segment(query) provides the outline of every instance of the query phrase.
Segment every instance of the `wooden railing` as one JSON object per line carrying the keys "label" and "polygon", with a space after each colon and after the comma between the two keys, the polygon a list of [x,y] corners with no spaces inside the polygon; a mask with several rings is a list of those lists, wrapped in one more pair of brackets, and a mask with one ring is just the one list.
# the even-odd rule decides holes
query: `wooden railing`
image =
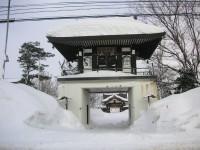
{"label": "wooden railing", "polygon": [[119,71],[127,73],[131,73],[137,75],[150,75],[150,76],[152,75],[153,77],[154,73],[154,69],[153,67],[147,68],[133,68],[129,67],[119,68],[108,68],[94,69],[90,68],[78,69],[76,66],[76,68],[69,70],[64,70],[62,74],[63,76],[65,75],[80,74],[81,72],[85,73],[84,72],[89,70],[94,71],[98,71],[96,72],[103,70],[109,70],[117,72]]}

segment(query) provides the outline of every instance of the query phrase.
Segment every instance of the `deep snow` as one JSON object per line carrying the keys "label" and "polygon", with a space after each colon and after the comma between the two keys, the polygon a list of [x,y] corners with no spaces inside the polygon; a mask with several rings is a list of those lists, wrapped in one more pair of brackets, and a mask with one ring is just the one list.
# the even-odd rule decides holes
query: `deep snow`
{"label": "deep snow", "polygon": [[[151,105],[148,112],[147,112],[130,127],[124,128],[112,128],[112,126],[121,125],[120,118],[122,123],[128,113],[121,113],[118,115],[118,122],[112,125],[107,124],[108,129],[92,126],[86,130],[71,112],[64,110],[60,107],[55,99],[30,87],[20,84],[18,85],[5,82],[0,79],[0,149],[19,150],[27,149],[36,150],[47,150],[85,149],[98,150],[102,149],[107,150],[117,150],[148,149],[200,149],[200,133],[199,129],[200,125],[200,98],[200,87],[179,95],[173,95]],[[116,121],[116,117],[108,117],[108,114],[104,114],[104,117],[99,117],[101,119],[97,119],[101,112],[96,111],[91,114],[98,117],[94,121],[104,123]],[[109,120],[105,120],[107,117]]]}
{"label": "deep snow", "polygon": [[145,131],[149,131],[164,132],[185,131],[199,131],[200,129],[200,88],[197,88],[181,94],[173,95],[152,104],[147,113],[146,113],[139,119],[134,123],[133,130],[137,131],[139,127],[139,129]]}

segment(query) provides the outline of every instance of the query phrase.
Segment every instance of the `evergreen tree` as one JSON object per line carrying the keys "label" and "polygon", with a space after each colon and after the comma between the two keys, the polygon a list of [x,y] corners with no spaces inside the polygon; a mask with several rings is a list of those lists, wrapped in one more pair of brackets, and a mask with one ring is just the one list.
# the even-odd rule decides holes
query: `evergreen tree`
{"label": "evergreen tree", "polygon": [[[21,81],[19,81],[28,85],[32,85],[34,84],[30,81],[35,77],[38,77],[38,74],[31,73],[37,70],[41,70],[40,71],[44,70],[45,67],[47,67],[49,66],[41,63],[41,64],[38,63],[42,60],[46,60],[46,58],[55,56],[53,55],[55,54],[48,53],[50,52],[45,52],[44,49],[39,47],[40,45],[40,43],[38,42],[27,42],[22,45],[19,51],[19,52],[21,55],[19,56],[17,61],[20,63],[20,67],[23,68],[23,72]],[[40,80],[42,79],[46,79],[46,77],[41,76]]]}
{"label": "evergreen tree", "polygon": [[179,85],[177,86],[176,90],[176,93],[180,93],[185,92],[191,89],[195,88],[199,86],[199,83],[195,75],[195,74],[192,69],[181,69],[180,71],[179,69],[180,77],[177,78],[175,82],[175,83]]}

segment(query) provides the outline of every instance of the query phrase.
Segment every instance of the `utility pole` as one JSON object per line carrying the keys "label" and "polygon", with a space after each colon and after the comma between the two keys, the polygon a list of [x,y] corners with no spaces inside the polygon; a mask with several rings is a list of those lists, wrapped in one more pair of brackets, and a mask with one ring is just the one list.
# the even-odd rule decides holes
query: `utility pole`
{"label": "utility pole", "polygon": [[5,55],[4,54],[5,57],[3,61],[3,70],[2,77],[4,80],[5,72],[5,63],[10,61],[9,60],[7,53],[6,55],[7,49],[8,38],[9,24],[10,10],[10,1],[12,0],[8,0],[8,6],[7,21],[7,25],[6,34],[5,49],[4,53]]}

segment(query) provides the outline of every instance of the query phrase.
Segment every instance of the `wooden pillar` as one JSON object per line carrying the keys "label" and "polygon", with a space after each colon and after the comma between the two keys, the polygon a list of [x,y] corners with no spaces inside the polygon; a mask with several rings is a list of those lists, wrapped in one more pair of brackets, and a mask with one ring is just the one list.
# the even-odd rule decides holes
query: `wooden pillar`
{"label": "wooden pillar", "polygon": [[79,73],[83,73],[83,67],[84,69],[83,64],[83,51],[81,49],[78,53],[78,67]]}
{"label": "wooden pillar", "polygon": [[136,59],[136,51],[133,49],[132,48],[131,55],[131,73],[133,74],[137,74],[137,70]]}
{"label": "wooden pillar", "polygon": [[116,66],[117,70],[116,68],[117,71],[122,71],[122,51],[121,47],[117,47],[117,54],[116,52],[117,59]]}
{"label": "wooden pillar", "polygon": [[89,124],[89,105],[87,105],[87,124]]}
{"label": "wooden pillar", "polygon": [[97,63],[97,48],[95,47],[93,48],[92,49],[92,71],[94,71],[98,70]]}

